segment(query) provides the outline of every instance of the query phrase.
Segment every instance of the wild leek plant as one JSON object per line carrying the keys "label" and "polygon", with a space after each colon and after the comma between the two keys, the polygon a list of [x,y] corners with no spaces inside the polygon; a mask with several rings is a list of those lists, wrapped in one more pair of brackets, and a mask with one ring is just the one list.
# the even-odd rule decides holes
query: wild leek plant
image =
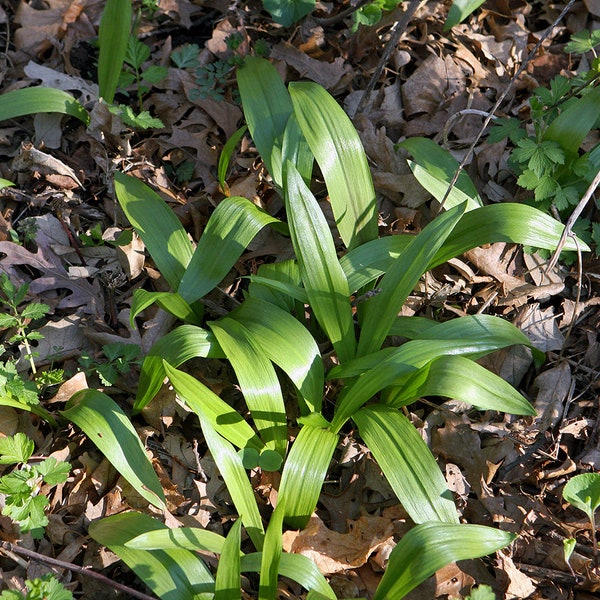
{"label": "wild leek plant", "polygon": [[[468,402],[476,408],[525,415],[535,414],[529,402],[503,380],[477,364],[477,358],[514,344],[531,345],[521,331],[502,319],[484,315],[467,316],[442,323],[397,315],[424,272],[473,247],[502,240],[554,249],[564,226],[534,208],[512,204],[485,206],[461,201],[435,219],[418,234],[378,238],[376,199],[367,160],[354,126],[333,98],[320,86],[302,81],[285,86],[274,67],[266,59],[248,58],[237,74],[248,129],[285,203],[287,224],[266,213],[244,197],[226,197],[215,209],[195,250],[181,224],[160,197],[138,179],[116,173],[115,187],[119,202],[172,290],[168,292],[135,291],[131,319],[154,302],[184,323],[158,341],[144,360],[134,411],[139,411],[152,400],[166,375],[182,401],[198,415],[204,438],[219,468],[239,516],[226,538],[200,528],[169,529],[158,520],[131,511],[92,523],[90,535],[116,553],[162,598],[240,598],[240,572],[259,572],[259,599],[275,599],[279,575],[292,578],[309,590],[311,599],[337,597],[309,558],[282,552],[282,527],[304,528],[314,511],[341,433],[351,427],[365,442],[415,526],[394,548],[374,599],[399,599],[449,561],[483,556],[509,544],[515,535],[493,528],[459,523],[456,507],[435,458],[402,408],[427,395],[447,396]],[[261,266],[251,281],[243,303],[225,317],[205,323],[202,298],[219,284],[256,234],[266,225],[291,238],[295,259]],[[227,359],[232,365],[253,424],[180,366],[194,357]],[[267,524],[263,522],[244,463],[250,449],[253,464],[282,471],[277,504]],[[344,254],[340,260],[332,232],[309,186],[315,159],[325,180]],[[195,552],[203,550],[222,554],[215,576]],[[290,403],[275,366],[293,383],[295,411],[288,413]],[[256,551],[242,555],[239,528],[244,527]],[[338,363],[326,373],[321,349]],[[391,335],[409,339],[399,346],[384,345]],[[295,420],[300,428],[291,445],[289,423]],[[363,299],[354,307],[352,296]],[[532,347],[535,358],[544,356]]]}

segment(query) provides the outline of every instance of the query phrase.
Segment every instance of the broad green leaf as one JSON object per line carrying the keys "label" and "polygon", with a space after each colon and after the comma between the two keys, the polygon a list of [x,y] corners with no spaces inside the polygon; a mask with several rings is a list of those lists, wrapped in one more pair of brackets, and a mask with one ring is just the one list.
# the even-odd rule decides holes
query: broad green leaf
{"label": "broad green leaf", "polygon": [[152,292],[139,288],[134,291],[133,300],[131,306],[130,320],[132,327],[135,327],[135,319],[137,315],[147,308],[155,303],[159,305],[162,309],[176,317],[178,319],[196,325],[200,325],[202,315],[199,315],[197,310],[185,301],[179,294],[172,292]]}
{"label": "broad green leaf", "polygon": [[132,15],[132,0],[107,0],[104,7],[100,24],[98,40],[99,44],[98,71],[99,92],[101,97],[109,104],[113,101],[120,73],[122,69],[131,31]]}
{"label": "broad green leaf", "polygon": [[38,404],[29,404],[15,400],[9,395],[0,395],[0,406],[5,406],[27,411],[35,414],[40,417],[52,426],[54,427],[58,426],[56,419],[44,408]]}
{"label": "broad green leaf", "polygon": [[[27,115],[34,115],[40,113],[59,113],[69,115],[77,118],[87,126],[90,121],[90,116],[83,106],[68,93],[57,89],[38,86],[10,91],[0,95],[0,121],[11,119]],[[15,185],[9,182],[4,185]]]}
{"label": "broad green leaf", "polygon": [[155,529],[142,533],[134,538],[130,539],[125,545],[129,548],[143,550],[158,550],[185,549],[193,551],[204,551],[220,554],[223,550],[225,539],[223,536],[208,530],[197,527],[182,527],[173,529]]}
{"label": "broad green leaf", "polygon": [[343,110],[335,100],[323,87],[311,82],[292,82],[289,87],[296,117],[306,140],[320,167],[326,183],[331,204],[340,236],[346,246],[350,249],[377,238],[378,232],[377,226],[378,220],[375,194],[366,155],[356,129]]}
{"label": "broad green leaf", "polygon": [[247,56],[243,65],[237,69],[237,79],[245,118],[251,135],[265,165],[277,186],[283,186],[281,157],[285,127],[293,110],[289,94],[279,74],[275,68],[268,60],[257,57]]}
{"label": "broad green leaf", "polygon": [[215,430],[230,442],[239,448],[249,446],[261,451],[264,445],[241,415],[199,381],[190,375],[174,368],[164,360],[163,364],[166,374],[178,395],[187,404],[190,409],[208,421]]}
{"label": "broad green leaf", "polygon": [[[308,590],[316,590],[325,597],[331,600],[336,600],[337,597],[316,565],[311,559],[300,554],[281,553],[279,563],[279,574],[292,580],[298,583]],[[241,558],[241,564],[242,572],[260,572],[262,560],[262,553],[257,553],[247,554]]]}
{"label": "broad green leaf", "polygon": [[420,232],[391,265],[378,284],[381,292],[366,301],[357,352],[359,356],[366,355],[378,350],[387,336],[406,299],[414,288],[433,258],[461,217],[465,209],[464,203],[439,216]]}
{"label": "broad green leaf", "polygon": [[229,197],[229,188],[226,181],[227,172],[233,151],[247,130],[247,126],[242,126],[229,138],[223,147],[219,159],[217,172],[220,188]]}
{"label": "broad green leaf", "polygon": [[278,500],[277,505],[270,518],[264,540],[264,546],[262,549],[262,555],[259,584],[259,600],[276,600],[277,596],[277,585],[280,561],[282,554],[282,531],[285,499],[278,495]]}
{"label": "broad green leaf", "polygon": [[552,122],[543,135],[543,139],[557,142],[570,158],[576,156],[583,141],[592,128],[597,119],[600,102],[600,87],[594,87],[583,96],[573,101]]}
{"label": "broad green leaf", "polygon": [[[415,158],[414,162],[409,160],[409,165],[419,183],[441,203],[460,164],[449,152],[430,139],[426,138],[410,137],[397,145],[406,150]],[[448,196],[444,205],[447,210],[467,201],[467,211],[481,207],[483,203],[473,183],[468,174],[462,171],[455,185]]]}
{"label": "broad green leaf", "polygon": [[[300,287],[301,278],[296,260],[290,260],[273,263],[264,263],[260,265],[255,276],[249,276],[250,282],[247,297],[260,299],[278,307],[289,313],[293,312],[296,307],[296,299],[303,305],[309,303],[304,289]],[[305,309],[302,305],[302,315]]]}
{"label": "broad green leaf", "polygon": [[444,31],[449,31],[451,28],[460,23],[486,1],[484,0],[453,0],[452,4],[449,11],[448,16],[444,25]]}
{"label": "broad green leaf", "polygon": [[[523,204],[505,203],[485,206],[465,213],[427,268],[431,269],[473,248],[490,243],[499,242],[517,243],[552,250],[556,248],[564,227],[561,223],[537,209]],[[377,239],[351,251],[339,260],[348,279],[350,290],[354,292],[375,279],[387,271],[395,258],[401,254],[415,236],[396,235]],[[573,240],[567,238],[564,250],[577,250],[577,246]],[[577,240],[582,251],[590,251],[589,246],[581,240]]]}
{"label": "broad green leaf", "polygon": [[249,536],[257,549],[262,550],[264,538],[264,529],[252,486],[239,456],[232,445],[225,439],[219,435],[205,413],[200,408],[197,412],[205,440],[216,464],[224,480],[225,484],[242,522]]}
{"label": "broad green leaf", "polygon": [[485,556],[509,545],[516,538],[515,534],[479,525],[441,523],[436,521],[418,525],[407,533],[391,552],[387,568],[372,600],[399,600],[438,570],[450,563]]}
{"label": "broad green leaf", "polygon": [[250,297],[243,304],[230,314],[231,318],[241,322],[265,354],[288,375],[302,396],[300,400],[303,414],[320,411],[323,392],[324,379],[323,364],[317,344],[306,328],[290,315],[279,308],[257,298]]}
{"label": "broad green leaf", "polygon": [[278,452],[281,456],[285,456],[287,441],[287,421],[284,401],[277,375],[271,362],[260,345],[253,342],[250,332],[238,321],[227,317],[208,324],[235,371],[239,385],[255,425],[267,447]]}
{"label": "broad green leaf", "polygon": [[209,600],[213,598],[214,582],[212,575],[199,556],[185,549],[167,549],[145,550],[128,547],[128,543],[141,535],[156,531],[169,531],[163,523],[149,516],[135,512],[124,512],[92,522],[89,527],[89,533],[94,540],[107,547],[129,566],[161,600]]}
{"label": "broad green leaf", "polygon": [[87,389],[75,393],[67,403],[65,410],[61,411],[62,416],[77,425],[98,448],[121,475],[131,484],[135,491],[153,505],[161,509],[165,509],[165,497],[162,487],[143,446],[129,418],[109,396],[97,390]]}
{"label": "broad green leaf", "polygon": [[144,360],[142,365],[136,398],[133,408],[134,414],[143,409],[159,390],[166,375],[163,365],[163,359],[174,367],[178,367],[188,360],[196,357],[211,358],[224,358],[225,356],[215,339],[212,333],[202,328],[192,325],[182,325],[163,336],[156,342]]}
{"label": "broad green leaf", "polygon": [[[282,281],[259,275],[250,275],[249,278],[252,284],[262,286],[262,290],[259,293],[261,298],[283,308],[292,300],[305,304],[309,304],[309,299],[307,294],[303,287],[286,281]],[[272,293],[279,293],[273,299],[269,298],[263,290],[266,288]],[[280,300],[281,296],[287,297],[287,303]],[[268,263],[260,266],[273,266]]]}
{"label": "broad green leaf", "polygon": [[264,7],[271,15],[274,21],[285,27],[289,27],[294,23],[309,14],[315,8],[315,0],[263,0]]}
{"label": "broad green leaf", "polygon": [[401,503],[415,524],[430,521],[441,521],[447,523],[458,523],[458,516],[452,495],[434,457],[414,426],[403,414],[396,409],[386,406],[374,404],[363,408],[352,416],[359,429],[360,433]]}
{"label": "broad green leaf", "polygon": [[300,431],[293,444],[287,458],[283,471],[278,495],[279,501],[285,503],[285,522],[291,527],[300,529],[305,527],[316,506],[325,477],[334,451],[338,442],[338,436],[328,430],[305,425]]}
{"label": "broad green leaf", "polygon": [[241,577],[240,562],[241,528],[242,522],[239,518],[233,525],[226,538],[217,569],[215,580],[215,600],[241,600]]}
{"label": "broad green leaf", "polygon": [[600,473],[585,473],[575,476],[570,479],[564,487],[562,492],[563,498],[574,506],[584,512],[592,522],[594,513],[600,504]]}
{"label": "broad green leaf", "polygon": [[259,208],[248,199],[240,197],[228,197],[219,204],[211,216],[190,262],[177,290],[182,297],[189,302],[194,302],[213,290],[226,275],[258,232],[266,225],[277,224],[284,225],[280,221]]}
{"label": "broad green leaf", "polygon": [[159,195],[137,178],[116,172],[114,182],[116,194],[120,205],[128,219],[140,236],[159,270],[172,289],[176,291],[192,257],[192,247],[185,230],[173,212],[160,197]]}
{"label": "broad green leaf", "polygon": [[348,283],[338,261],[330,229],[316,200],[293,165],[288,161],[286,171],[286,205],[292,241],[296,254],[302,278],[311,307],[320,325],[332,343],[341,363],[354,357],[356,344]]}
{"label": "broad green leaf", "polygon": [[412,375],[388,403],[396,407],[408,404],[415,399],[425,396],[439,396],[453,398],[470,404],[480,410],[493,410],[520,415],[535,415],[536,411],[528,401],[504,380],[475,362],[465,357],[451,355],[438,358],[424,366]]}
{"label": "broad green leaf", "polygon": [[293,164],[301,175],[307,186],[310,186],[312,177],[314,158],[313,154],[301,130],[296,116],[292,113],[289,118],[284,132],[282,151],[282,164],[286,164],[288,160]]}

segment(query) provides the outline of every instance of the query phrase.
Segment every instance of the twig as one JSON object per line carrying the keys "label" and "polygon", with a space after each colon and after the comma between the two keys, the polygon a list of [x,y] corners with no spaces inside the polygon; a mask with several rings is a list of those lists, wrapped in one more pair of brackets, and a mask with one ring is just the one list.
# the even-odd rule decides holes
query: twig
{"label": "twig", "polygon": [[8,557],[12,553],[26,557],[34,561],[58,568],[67,570],[93,578],[115,589],[132,597],[142,600],[156,600],[156,596],[150,596],[119,583],[103,575],[89,569],[71,563],[48,557],[31,550],[16,545],[6,541],[0,541],[0,549],[7,553]]}
{"label": "twig", "polygon": [[477,144],[483,135],[486,129],[494,117],[496,112],[508,94],[509,91],[530,62],[534,57],[544,41],[572,7],[576,0],[570,0],[553,23],[542,35],[539,40],[516,72],[512,77],[504,91],[500,95],[485,120],[480,130],[459,165],[442,199],[440,207],[438,212],[441,211],[446,201],[465,166],[470,159]]}
{"label": "twig", "polygon": [[556,265],[560,254],[565,244],[567,237],[572,234],[572,228],[578,218],[581,214],[597,188],[600,184],[600,171],[599,171],[586,191],[584,195],[573,212],[568,219],[556,249],[550,261],[546,270],[546,273],[553,269]]}
{"label": "twig", "polygon": [[366,88],[356,110],[356,114],[364,111],[368,103],[371,94],[386,64],[387,64],[394,49],[398,43],[402,34],[405,30],[418,8],[422,4],[422,0],[411,0],[406,10],[403,14],[400,20],[396,21],[391,30],[391,36],[387,43],[381,58]]}
{"label": "twig", "polygon": [[559,357],[562,358],[566,349],[566,342],[571,334],[577,318],[577,309],[581,300],[581,296],[583,273],[582,257],[581,248],[576,236],[571,232],[570,234],[577,248],[577,264],[578,268],[577,291],[573,313],[573,317],[570,321],[567,331],[565,335],[563,345],[560,352]]}
{"label": "twig", "polygon": [[351,15],[357,11],[370,0],[360,0],[356,5],[352,5],[345,9],[341,11],[338,14],[331,17],[321,18],[316,17],[314,20],[318,25],[325,26],[329,26],[341,22],[345,18]]}

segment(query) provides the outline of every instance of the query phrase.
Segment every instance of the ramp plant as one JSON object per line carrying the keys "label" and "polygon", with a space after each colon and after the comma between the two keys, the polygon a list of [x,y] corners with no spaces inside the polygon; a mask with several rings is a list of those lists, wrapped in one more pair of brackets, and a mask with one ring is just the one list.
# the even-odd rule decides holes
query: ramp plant
{"label": "ramp plant", "polygon": [[[309,598],[336,598],[316,566],[307,557],[281,552],[283,527],[304,528],[316,508],[322,486],[342,432],[352,429],[366,444],[415,526],[393,550],[374,600],[399,599],[448,562],[487,555],[509,544],[515,535],[493,528],[460,523],[454,501],[435,458],[402,408],[428,394],[461,399],[482,410],[498,410],[520,415],[535,414],[529,402],[507,383],[474,362],[477,358],[514,344],[532,345],[512,324],[492,316],[472,315],[440,323],[422,318],[397,316],[424,272],[475,246],[496,241],[522,242],[553,250],[564,226],[533,207],[517,205],[482,206],[474,199],[457,202],[417,234],[378,238],[376,199],[366,157],[355,128],[334,99],[321,86],[306,82],[291,83],[287,88],[268,60],[249,57],[237,73],[248,130],[285,204],[286,223],[268,214],[243,197],[228,196],[216,207],[195,249],[175,215],[154,191],[137,179],[116,173],[115,188],[119,203],[169,285],[171,292],[135,291],[131,319],[155,302],[183,323],[157,342],[144,360],[134,411],[139,411],[152,400],[166,375],[180,398],[198,417],[204,438],[223,478],[239,517],[225,538],[200,528],[169,529],[158,520],[132,511],[93,522],[89,533],[121,557],[162,598],[240,598],[240,572],[259,572],[259,599],[275,599],[279,575],[292,578],[309,590]],[[203,297],[217,286],[263,226],[290,237],[294,259],[261,266],[251,280],[242,304],[221,319],[205,321]],[[247,407],[248,420],[181,366],[190,358],[223,358],[231,363]],[[282,472],[277,504],[267,523],[262,520],[246,468],[257,466]],[[323,176],[337,227],[334,235],[310,187],[315,160]],[[214,576],[196,552],[200,550],[221,554]],[[255,549],[242,555],[240,544],[242,526]],[[409,340],[398,346],[388,344],[391,334]],[[300,428],[291,444],[290,424]],[[336,364],[325,371],[325,354]],[[531,347],[536,360],[544,355]]]}

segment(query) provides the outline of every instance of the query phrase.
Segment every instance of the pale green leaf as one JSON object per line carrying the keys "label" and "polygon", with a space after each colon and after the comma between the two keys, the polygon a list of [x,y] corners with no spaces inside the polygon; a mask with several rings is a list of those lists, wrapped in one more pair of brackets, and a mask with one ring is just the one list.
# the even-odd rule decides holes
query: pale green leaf
{"label": "pale green leaf", "polygon": [[161,509],[165,508],[165,497],[162,487],[143,446],[129,418],[111,398],[98,390],[86,389],[75,393],[67,403],[65,410],[61,411],[62,416],[77,425],[98,448],[121,475],[126,479],[139,495],[155,506]]}
{"label": "pale green leaf", "polygon": [[588,517],[591,521],[594,513],[600,504],[600,473],[585,473],[577,475],[571,478],[564,487],[562,494],[564,499],[587,514]]}
{"label": "pale green leaf", "polygon": [[154,529],[144,532],[128,541],[125,545],[129,548],[143,550],[156,550],[185,549],[193,551],[202,551],[220,554],[223,550],[225,538],[217,533],[197,527],[182,527],[173,529]]}
{"label": "pale green leaf", "polygon": [[270,518],[264,540],[264,546],[262,549],[262,555],[259,584],[259,591],[258,600],[276,600],[277,596],[277,585],[280,561],[282,554],[282,531],[285,499],[278,495],[277,505]]}
{"label": "pale green leaf", "polygon": [[358,426],[361,437],[363,438],[404,508],[415,523],[422,523],[428,521],[442,521],[448,523],[458,523],[458,516],[452,495],[432,453],[410,421],[396,409],[386,406],[374,404],[363,408],[354,414],[352,418]]}
{"label": "pale green leaf", "polygon": [[241,578],[240,561],[241,529],[242,521],[238,519],[231,528],[224,543],[215,578],[215,600],[241,600]]}
{"label": "pale green leaf", "polygon": [[196,309],[189,304],[178,294],[174,292],[152,292],[139,288],[134,291],[133,299],[131,306],[130,321],[133,328],[135,325],[135,318],[144,310],[155,303],[159,305],[162,309],[171,314],[181,321],[197,325],[201,324],[201,317]]}
{"label": "pale green leaf", "polygon": [[[247,126],[242,126],[229,138],[223,147],[219,159],[217,171],[220,188],[224,193],[229,191],[226,181],[227,172],[233,151],[247,130]],[[194,56],[196,61],[198,56],[198,51],[196,51]]]}
{"label": "pale green leaf", "polygon": [[448,16],[444,25],[444,31],[449,31],[451,28],[460,23],[486,1],[484,0],[453,0],[452,4],[449,11]]}

